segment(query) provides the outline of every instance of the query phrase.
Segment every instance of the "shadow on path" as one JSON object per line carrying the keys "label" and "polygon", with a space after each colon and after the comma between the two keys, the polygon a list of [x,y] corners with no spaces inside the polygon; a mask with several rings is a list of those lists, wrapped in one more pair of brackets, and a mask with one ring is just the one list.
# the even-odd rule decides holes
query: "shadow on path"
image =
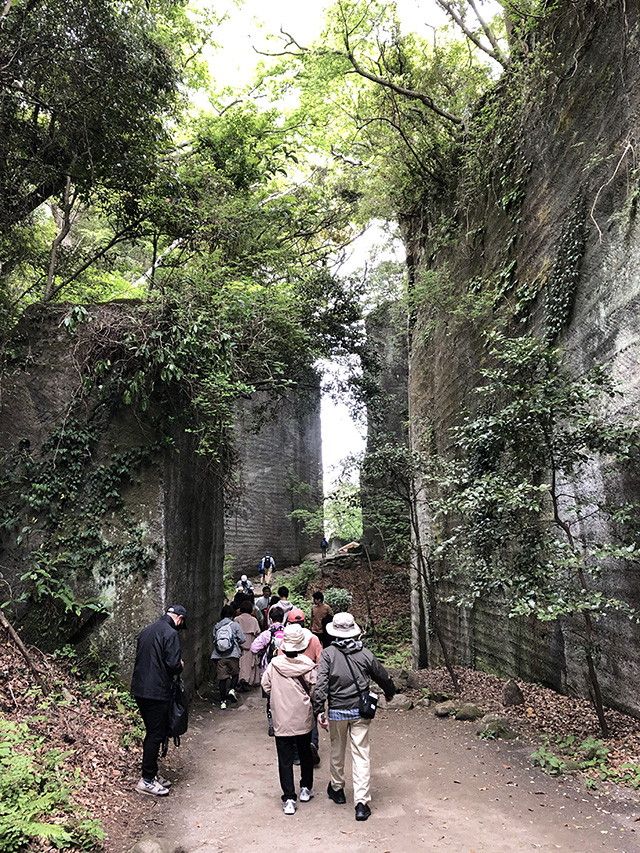
{"label": "shadow on path", "polygon": [[623,802],[587,792],[577,779],[554,780],[530,765],[529,756],[535,747],[519,742],[511,744],[477,739],[474,724],[436,718],[430,709],[378,712],[372,728],[372,818],[356,824],[349,770],[347,776],[347,805],[338,806],[328,799],[328,735],[320,731],[321,764],[316,769],[313,800],[300,804],[294,817],[282,814],[274,740],[269,737],[259,689],[243,695],[239,705],[224,711],[201,701],[192,707],[190,730],[179,749],[171,748],[174,784],[171,796],[153,803],[153,835],[179,842],[187,853],[234,853],[273,849],[351,853],[378,851],[401,853],[417,850],[462,853],[509,853],[532,850],[572,853],[639,853],[640,831],[635,832],[636,797]]}

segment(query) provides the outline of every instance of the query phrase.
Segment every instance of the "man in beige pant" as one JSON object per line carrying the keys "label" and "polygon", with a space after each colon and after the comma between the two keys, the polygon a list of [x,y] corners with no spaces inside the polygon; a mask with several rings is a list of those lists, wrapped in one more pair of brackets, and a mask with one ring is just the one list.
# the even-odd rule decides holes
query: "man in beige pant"
{"label": "man in beige pant", "polygon": [[[356,821],[366,821],[370,815],[370,764],[369,731],[371,720],[362,718],[359,711],[361,691],[368,690],[370,677],[377,682],[389,700],[395,693],[395,686],[385,669],[359,639],[361,631],[350,613],[337,613],[326,627],[326,631],[333,639],[331,645],[324,649],[320,658],[314,701],[314,709],[320,725],[329,730],[331,741],[330,773],[331,777],[327,790],[328,796],[337,804],[346,804],[344,767],[347,742],[351,746],[355,813]],[[328,720],[325,714],[325,703],[328,703]]]}

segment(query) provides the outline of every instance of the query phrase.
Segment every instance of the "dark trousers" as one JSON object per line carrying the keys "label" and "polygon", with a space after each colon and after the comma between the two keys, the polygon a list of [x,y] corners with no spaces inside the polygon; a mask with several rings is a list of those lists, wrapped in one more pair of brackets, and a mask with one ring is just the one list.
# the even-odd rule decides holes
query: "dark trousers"
{"label": "dark trousers", "polygon": [[301,787],[312,788],[313,784],[313,761],[311,749],[311,731],[305,734],[287,737],[275,737],[278,759],[279,778],[283,793],[281,798],[283,802],[290,799],[297,800],[295,788],[293,768],[294,750],[296,746],[300,760],[301,780]]}
{"label": "dark trousers", "polygon": [[143,743],[142,778],[151,782],[158,774],[158,757],[161,745],[167,735],[167,725],[170,700],[155,700],[135,697],[139,709],[145,726],[145,737]]}

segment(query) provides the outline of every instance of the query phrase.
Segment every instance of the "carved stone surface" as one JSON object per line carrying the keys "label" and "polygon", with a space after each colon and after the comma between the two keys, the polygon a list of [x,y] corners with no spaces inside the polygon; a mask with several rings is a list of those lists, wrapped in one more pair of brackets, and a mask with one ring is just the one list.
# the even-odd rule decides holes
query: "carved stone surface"
{"label": "carved stone surface", "polygon": [[[494,310],[496,314],[519,296],[515,288],[529,286],[532,294],[528,323],[513,323],[507,331],[515,335],[531,331],[541,335],[558,287],[565,286],[563,314],[555,317],[559,339],[577,376],[599,363],[619,382],[625,396],[606,401],[605,416],[637,415],[640,409],[640,218],[636,215],[637,181],[634,171],[632,142],[640,130],[640,69],[634,58],[639,50],[640,13],[637,5],[623,9],[613,1],[594,4],[581,1],[563,9],[550,21],[554,71],[539,88],[532,84],[531,103],[514,142],[523,195],[517,212],[510,215],[500,204],[495,185],[486,192],[452,248],[435,248],[418,226],[406,225],[409,260],[417,276],[423,270],[441,271],[464,297],[472,281],[491,280],[514,260],[514,284]],[[442,604],[441,626],[458,663],[549,685],[561,691],[588,696],[577,625],[568,620],[552,623],[507,618],[504,606],[480,599],[471,612]],[[409,403],[413,446],[423,450],[420,424],[431,423],[430,446],[445,453],[450,441],[450,429],[474,403],[473,389],[486,357],[480,337],[469,324],[438,315],[436,306],[424,306],[416,315],[410,355]],[[598,624],[597,639],[601,652],[598,668],[605,704],[639,714],[640,630],[632,620],[612,614]],[[426,623],[428,607],[418,576],[412,576],[415,664],[440,663],[440,650]],[[637,477],[608,476],[594,467],[581,482],[572,484],[584,498],[592,495],[637,500],[640,487]],[[602,578],[602,590],[640,607],[640,577],[635,564],[609,565]],[[492,95],[496,114],[510,110],[508,87]],[[423,541],[429,541],[430,518],[422,515]],[[575,278],[561,281],[570,265]],[[596,538],[603,532],[592,528],[586,533]],[[506,251],[506,234],[516,235]],[[513,166],[504,163],[505,176]]]}

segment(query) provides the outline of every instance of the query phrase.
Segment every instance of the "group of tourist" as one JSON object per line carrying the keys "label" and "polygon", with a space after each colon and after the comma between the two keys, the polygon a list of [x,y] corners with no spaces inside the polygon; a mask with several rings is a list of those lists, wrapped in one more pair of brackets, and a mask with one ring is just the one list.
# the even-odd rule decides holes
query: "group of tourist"
{"label": "group of tourist", "polygon": [[[298,800],[306,803],[313,797],[314,768],[320,763],[318,726],[330,732],[330,765],[327,795],[336,805],[345,804],[345,755],[348,744],[351,749],[355,819],[362,822],[370,816],[370,766],[369,731],[372,715],[368,707],[370,679],[376,682],[389,700],[395,693],[394,683],[378,660],[362,643],[360,629],[351,613],[333,614],[320,591],[313,594],[310,628],[305,627],[305,613],[289,601],[289,590],[282,585],[275,596],[267,585],[257,600],[248,577],[241,577],[233,601],[225,605],[213,630],[213,649],[211,657],[216,663],[221,710],[238,701],[238,691],[249,691],[260,684],[266,700],[268,735],[274,737],[284,814],[295,815]],[[144,629],[139,637],[131,691],[140,709],[146,732],[143,747],[142,777],[135,789],[142,793],[165,797],[171,783],[158,774],[158,754],[165,737],[172,679],[184,669],[177,632],[186,626],[186,609],[175,604],[156,622]],[[294,765],[300,765],[300,788],[298,797],[294,779]]]}

